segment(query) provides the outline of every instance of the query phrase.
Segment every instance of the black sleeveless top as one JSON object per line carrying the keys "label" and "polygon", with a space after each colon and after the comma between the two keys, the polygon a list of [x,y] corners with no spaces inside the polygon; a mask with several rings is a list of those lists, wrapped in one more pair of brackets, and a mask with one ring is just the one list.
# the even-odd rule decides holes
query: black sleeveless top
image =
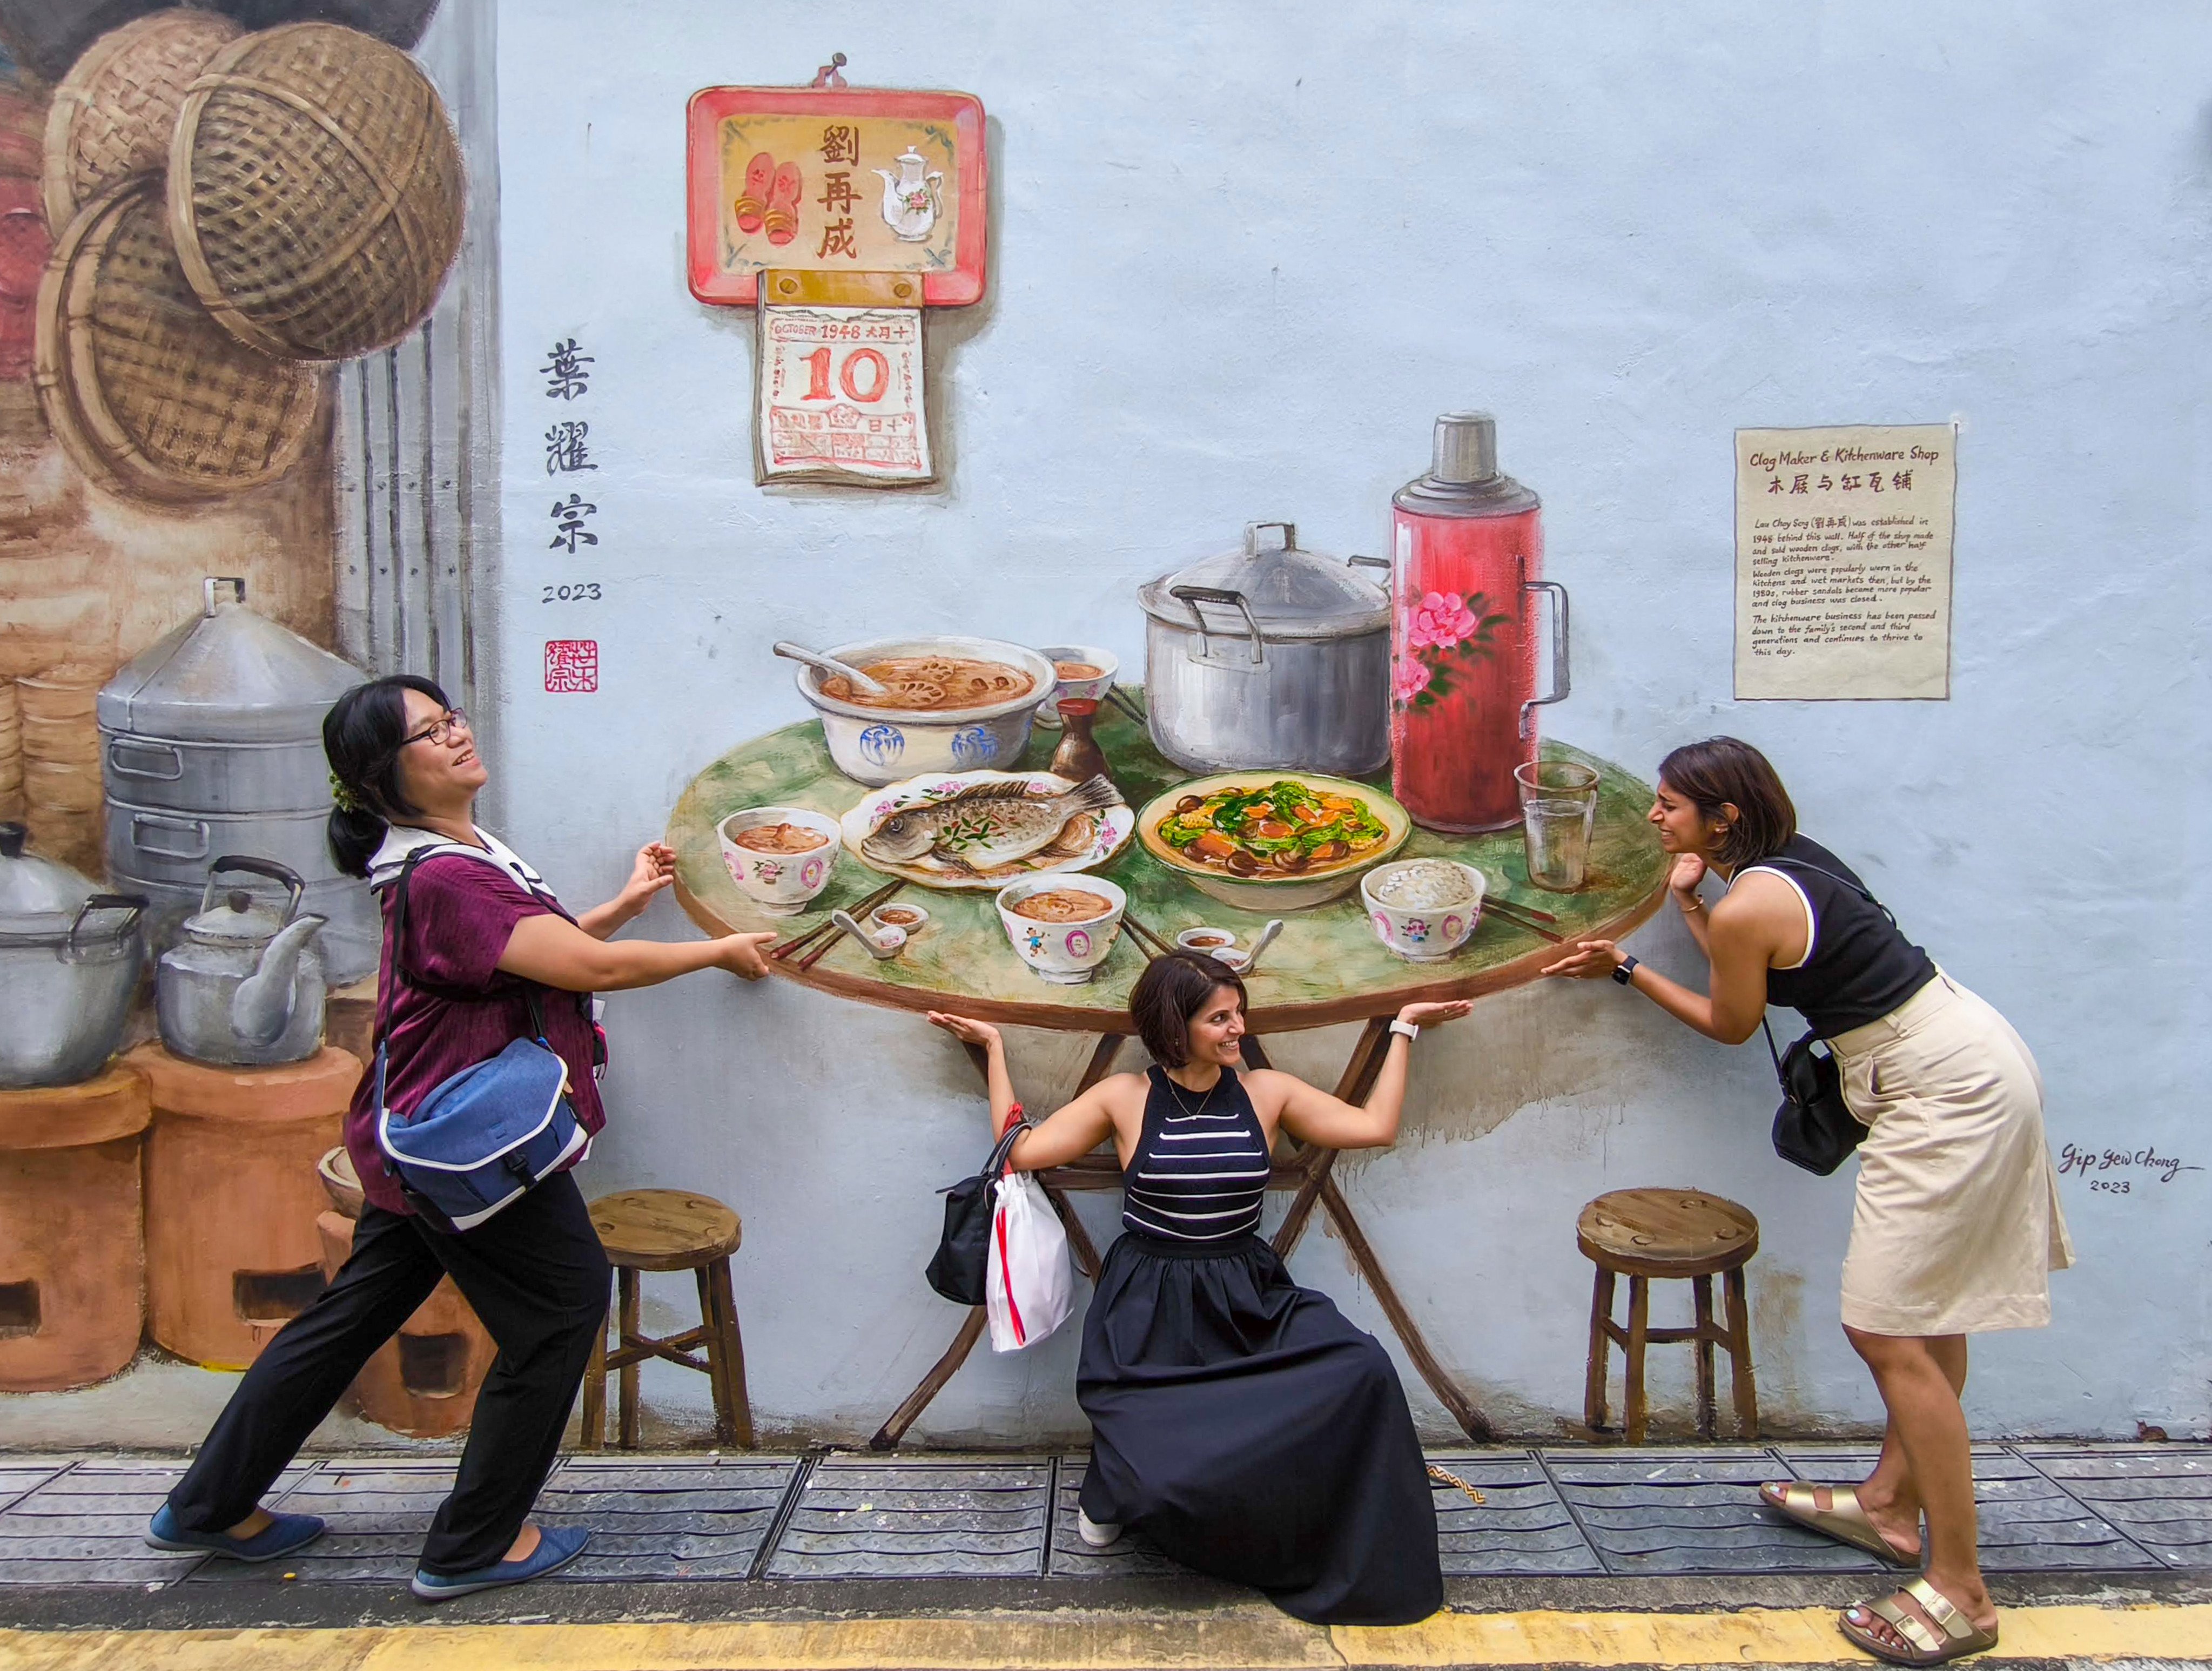
{"label": "black sleeveless top", "polygon": [[1778,852],[1737,872],[1739,877],[1754,870],[1768,870],[1796,885],[1810,902],[1814,920],[1810,955],[1798,969],[1767,970],[1768,1001],[1799,1010],[1815,1033],[1827,1039],[1890,1013],[1936,976],[1936,969],[1925,952],[1905,939],[1886,912],[1865,896],[1859,878],[1826,849],[1799,834]]}
{"label": "black sleeveless top", "polygon": [[1163,1067],[1149,1069],[1150,1087],[1139,1141],[1125,1171],[1124,1227],[1140,1234],[1188,1243],[1228,1243],[1256,1230],[1272,1167],[1264,1133],[1236,1070],[1227,1068],[1203,1097],[1172,1084]]}

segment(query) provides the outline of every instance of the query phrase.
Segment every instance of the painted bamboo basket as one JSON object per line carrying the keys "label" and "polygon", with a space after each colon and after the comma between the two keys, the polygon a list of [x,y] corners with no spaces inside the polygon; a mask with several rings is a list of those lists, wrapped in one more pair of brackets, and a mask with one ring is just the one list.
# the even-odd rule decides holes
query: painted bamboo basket
{"label": "painted bamboo basket", "polygon": [[85,474],[114,490],[163,501],[191,501],[242,491],[276,480],[296,461],[320,421],[323,379],[319,368],[275,359],[245,346],[216,324],[186,280],[169,235],[159,177],[142,175],[82,210],[57,246],[40,289],[37,381],[50,426]]}
{"label": "painted bamboo basket", "polygon": [[86,50],[54,90],[45,125],[41,179],[47,224],[56,235],[67,229],[82,207],[132,175],[163,169],[187,89],[217,54],[245,32],[236,21],[218,13],[175,7],[154,13],[103,34]]}
{"label": "painted bamboo basket", "polygon": [[245,37],[218,53],[186,96],[171,145],[168,210],[185,274],[204,306],[238,340],[271,355],[303,360],[341,360],[393,343],[412,331],[430,312],[460,244],[465,182],[458,141],[434,88],[407,54],[358,32],[325,23],[297,23]]}

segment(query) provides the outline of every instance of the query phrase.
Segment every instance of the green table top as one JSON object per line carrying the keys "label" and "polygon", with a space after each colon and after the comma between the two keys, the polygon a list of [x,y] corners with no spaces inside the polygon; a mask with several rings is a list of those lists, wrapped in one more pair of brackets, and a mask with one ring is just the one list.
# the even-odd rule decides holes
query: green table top
{"label": "green table top", "polygon": [[[915,1010],[950,1009],[993,1021],[1097,1033],[1131,1031],[1125,1005],[1146,954],[1125,928],[1091,983],[1070,987],[1047,984],[1015,957],[988,890],[945,892],[909,884],[899,896],[924,905],[932,917],[895,959],[878,962],[846,936],[809,970],[772,959],[774,970],[800,983],[872,1003]],[[1284,914],[1285,927],[1248,981],[1254,1030],[1283,1031],[1388,1015],[1408,1001],[1478,996],[1527,983],[1558,953],[1534,933],[1486,910],[1473,937],[1443,963],[1409,963],[1386,951],[1368,923],[1356,889],[1339,900]],[[818,722],[808,719],[742,744],[708,765],[687,787],[672,811],[665,840],[677,851],[679,902],[708,933],[775,930],[787,937],[808,930],[890,880],[841,849],[828,886],[799,917],[769,917],[738,890],[724,868],[715,827],[729,813],[758,805],[793,805],[840,817],[871,791],[832,766]],[[1559,744],[1547,743],[1544,757],[1577,761],[1600,770],[1600,797],[1585,887],[1571,895],[1547,892],[1528,883],[1519,829],[1457,836],[1417,828],[1398,856],[1456,858],[1484,871],[1492,896],[1553,914],[1566,938],[1617,938],[1648,918],[1663,896],[1668,865],[1645,820],[1651,789],[1618,768]],[[1135,838],[1097,872],[1127,891],[1130,915],[1170,942],[1181,929],[1208,923],[1232,930],[1248,945],[1267,918],[1215,902],[1146,854]],[[1193,776],[1156,752],[1142,727],[1110,703],[1102,706],[1094,734],[1126,799],[1139,809],[1161,791]],[[1046,769],[1060,733],[1035,732],[1020,767]],[[1387,793],[1387,772],[1368,781]]]}

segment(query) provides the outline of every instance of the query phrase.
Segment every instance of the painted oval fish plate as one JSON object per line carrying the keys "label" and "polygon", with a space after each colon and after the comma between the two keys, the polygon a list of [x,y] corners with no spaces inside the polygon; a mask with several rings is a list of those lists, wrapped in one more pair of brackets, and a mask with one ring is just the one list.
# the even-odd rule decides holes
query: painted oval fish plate
{"label": "painted oval fish plate", "polygon": [[872,791],[842,817],[840,823],[844,848],[871,869],[939,890],[994,890],[1028,877],[1085,870],[1108,860],[1128,842],[1136,825],[1136,813],[1103,776],[1080,785],[1050,773],[985,771],[919,776]]}

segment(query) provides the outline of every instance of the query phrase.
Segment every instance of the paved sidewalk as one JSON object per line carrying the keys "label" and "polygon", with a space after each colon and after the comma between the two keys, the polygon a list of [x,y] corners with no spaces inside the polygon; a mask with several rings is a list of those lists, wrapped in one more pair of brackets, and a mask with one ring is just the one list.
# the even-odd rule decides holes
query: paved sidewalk
{"label": "paved sidewalk", "polygon": [[[1833,1632],[1833,1609],[1886,1589],[1891,1575],[1871,1559],[1770,1515],[1751,1489],[1761,1479],[1855,1479],[1872,1450],[1833,1443],[1662,1448],[1504,1448],[1431,1452],[1485,1496],[1436,1487],[1449,1613],[1408,1632],[1324,1632],[1296,1624],[1243,1590],[1187,1574],[1135,1538],[1094,1553],[1074,1533],[1083,1455],[653,1454],[564,1457],[539,1502],[544,1521],[592,1527],[592,1553],[550,1581],[425,1609],[403,1587],[453,1460],[390,1455],[304,1460],[280,1481],[271,1500],[330,1519],[331,1534],[291,1562],[258,1566],[145,1549],[138,1534],[182,1466],[175,1458],[0,1456],[0,1667],[516,1663],[479,1640],[477,1658],[448,1659],[477,1632],[415,1625],[544,1624],[525,1658],[542,1666],[1037,1665],[1850,1663],[1858,1658]],[[2212,1659],[2212,1446],[2018,1443],[1977,1449],[1986,1562],[2008,1618],[2005,1663],[2108,1657]],[[241,1627],[270,1627],[251,1655]]]}

